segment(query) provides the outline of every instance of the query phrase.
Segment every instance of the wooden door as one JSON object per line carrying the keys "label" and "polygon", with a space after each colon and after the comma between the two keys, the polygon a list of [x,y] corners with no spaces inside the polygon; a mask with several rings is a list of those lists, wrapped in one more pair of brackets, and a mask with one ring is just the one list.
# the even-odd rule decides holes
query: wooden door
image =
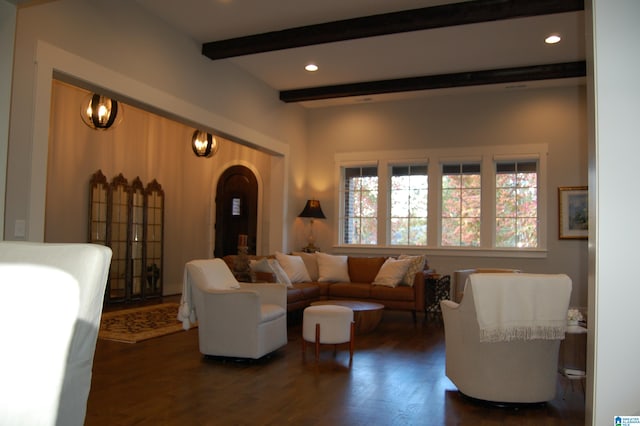
{"label": "wooden door", "polygon": [[257,179],[251,170],[243,166],[232,166],[223,173],[218,182],[216,190],[216,213],[215,236],[215,257],[221,257],[231,254],[237,254],[238,248],[238,236],[243,234],[248,236],[249,254],[255,254],[256,250],[258,189]]}

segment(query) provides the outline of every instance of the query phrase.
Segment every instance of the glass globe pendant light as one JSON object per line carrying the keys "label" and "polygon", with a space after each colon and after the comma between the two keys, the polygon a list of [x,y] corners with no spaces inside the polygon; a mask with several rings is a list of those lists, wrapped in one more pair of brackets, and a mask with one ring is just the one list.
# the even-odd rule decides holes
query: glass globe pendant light
{"label": "glass globe pendant light", "polygon": [[83,101],[80,112],[83,122],[89,127],[96,130],[106,130],[118,124],[122,119],[122,107],[118,102],[110,98],[94,93],[86,96]]}
{"label": "glass globe pendant light", "polygon": [[211,134],[200,130],[195,130],[192,137],[192,148],[196,156],[201,157],[210,157],[214,155],[217,151],[219,146],[217,141],[215,137]]}

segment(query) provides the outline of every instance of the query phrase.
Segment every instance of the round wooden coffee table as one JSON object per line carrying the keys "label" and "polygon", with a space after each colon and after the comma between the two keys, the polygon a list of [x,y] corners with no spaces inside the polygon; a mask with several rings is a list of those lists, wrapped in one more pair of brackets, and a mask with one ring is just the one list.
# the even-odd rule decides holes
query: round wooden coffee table
{"label": "round wooden coffee table", "polygon": [[356,333],[367,333],[373,331],[378,325],[381,319],[384,308],[384,305],[378,303],[370,302],[347,300],[325,300],[313,302],[309,305],[336,305],[349,307],[353,310]]}

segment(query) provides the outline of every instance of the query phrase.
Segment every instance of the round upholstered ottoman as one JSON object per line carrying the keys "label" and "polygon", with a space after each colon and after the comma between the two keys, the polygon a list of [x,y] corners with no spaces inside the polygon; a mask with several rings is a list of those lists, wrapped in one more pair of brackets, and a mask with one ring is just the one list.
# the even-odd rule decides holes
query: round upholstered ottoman
{"label": "round upholstered ottoman", "polygon": [[306,354],[306,343],[311,342],[315,344],[315,354],[316,362],[319,358],[319,344],[334,344],[334,354],[335,356],[337,344],[349,343],[350,355],[350,361],[352,360],[354,347],[354,315],[352,309],[344,306],[332,305],[319,305],[306,307],[303,313],[303,346],[303,354]]}

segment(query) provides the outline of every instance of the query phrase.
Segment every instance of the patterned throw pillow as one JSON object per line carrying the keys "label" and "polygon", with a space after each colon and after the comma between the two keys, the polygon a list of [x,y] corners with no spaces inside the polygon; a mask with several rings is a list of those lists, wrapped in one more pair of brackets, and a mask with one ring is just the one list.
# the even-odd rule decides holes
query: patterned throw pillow
{"label": "patterned throw pillow", "polygon": [[408,259],[401,259],[388,258],[380,269],[375,279],[372,283],[372,285],[378,285],[390,287],[396,287],[401,282],[409,267],[412,260]]}
{"label": "patterned throw pillow", "polygon": [[403,285],[414,286],[415,277],[417,273],[423,270],[426,262],[426,256],[424,255],[413,256],[407,255],[400,255],[398,259],[400,260],[407,259],[411,260],[410,265],[406,273],[402,279],[400,284]]}

